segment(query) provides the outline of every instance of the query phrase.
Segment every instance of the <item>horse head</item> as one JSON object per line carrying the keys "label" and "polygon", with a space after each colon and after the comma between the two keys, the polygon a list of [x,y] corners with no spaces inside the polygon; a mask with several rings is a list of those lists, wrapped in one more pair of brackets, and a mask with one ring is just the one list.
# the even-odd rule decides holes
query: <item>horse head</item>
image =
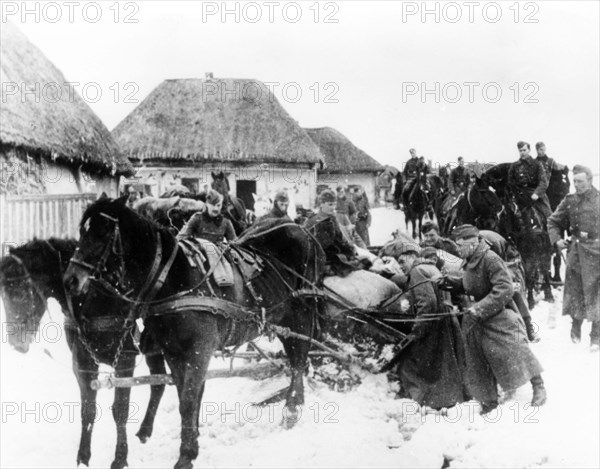
{"label": "horse head", "polygon": [[212,180],[211,188],[222,194],[226,201],[229,199],[230,187],[228,179],[223,171],[221,171],[218,173],[211,172]]}
{"label": "horse head", "polygon": [[[26,353],[39,328],[41,319],[47,308],[47,299],[57,287],[56,280],[51,274],[61,272],[60,258],[55,248],[47,241],[36,239],[22,246],[10,249],[9,254],[0,263],[0,293],[3,299],[6,313],[8,338],[10,345],[20,352]],[[71,241],[71,254],[74,250],[74,241]],[[55,292],[52,296],[57,296]]]}
{"label": "horse head", "polygon": [[[135,227],[135,219],[140,224],[154,224],[149,220],[141,217],[126,207],[126,196],[115,200],[107,198],[101,198],[88,207],[84,213],[79,227],[80,237],[79,247],[71,259],[63,277],[64,284],[70,294],[77,295],[88,292],[89,281],[93,279],[105,281],[114,287],[123,287],[124,273],[126,260],[123,255],[125,251],[131,254],[127,259],[130,269],[137,269],[141,264],[140,259],[154,255],[154,251],[148,248],[149,239],[147,233],[137,233]],[[127,236],[122,235],[127,232]]]}

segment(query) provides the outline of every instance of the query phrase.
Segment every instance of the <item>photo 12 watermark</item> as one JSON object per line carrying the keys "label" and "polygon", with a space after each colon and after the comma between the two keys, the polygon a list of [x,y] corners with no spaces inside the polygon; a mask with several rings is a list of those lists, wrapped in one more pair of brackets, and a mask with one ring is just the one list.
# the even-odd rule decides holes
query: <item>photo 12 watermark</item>
{"label": "photo 12 watermark", "polygon": [[402,23],[416,22],[427,23],[449,23],[453,24],[460,23],[473,23],[480,22],[493,24],[502,21],[511,21],[515,23],[538,23],[540,7],[537,2],[479,2],[475,1],[459,2],[436,2],[402,2]]}
{"label": "photo 12 watermark", "polygon": [[75,1],[57,2],[53,1],[47,2],[28,2],[4,1],[0,3],[1,22],[5,23],[10,20],[26,23],[73,23],[77,22],[96,23],[102,21],[116,23],[139,23],[140,3],[136,2],[109,2],[105,1],[97,2],[81,2]]}
{"label": "photo 12 watermark", "polygon": [[407,81],[401,83],[401,99],[404,104],[411,102],[432,103],[446,103],[450,104],[482,102],[494,104],[503,101],[510,101],[514,103],[535,104],[539,103],[538,93],[541,91],[538,83],[531,81],[523,83],[515,82],[508,85],[504,85],[497,82],[488,82],[468,81],[460,83],[456,82],[421,82]]}
{"label": "photo 12 watermark", "polygon": [[307,22],[329,24],[339,23],[340,4],[336,2],[277,2],[273,1],[261,2],[224,2],[202,1],[202,23],[218,22],[223,23],[247,23],[251,24],[262,23],[284,23],[293,24],[301,22]]}

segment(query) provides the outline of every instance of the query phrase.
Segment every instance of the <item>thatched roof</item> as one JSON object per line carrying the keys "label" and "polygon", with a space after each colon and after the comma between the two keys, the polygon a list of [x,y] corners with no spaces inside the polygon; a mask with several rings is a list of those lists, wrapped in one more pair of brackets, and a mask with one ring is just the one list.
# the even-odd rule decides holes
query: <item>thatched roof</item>
{"label": "thatched roof", "polygon": [[344,173],[367,172],[379,172],[385,168],[374,159],[363,151],[355,146],[351,141],[338,131],[332,128],[325,127],[323,128],[304,129],[319,148],[323,156],[325,163],[325,168],[319,172],[326,173]]}
{"label": "thatched roof", "polygon": [[320,156],[319,150],[297,122],[290,117],[267,87],[260,81],[247,79],[214,79],[210,77],[205,79],[175,79],[165,80],[146,97],[112,132],[121,149],[133,162],[150,161],[158,162],[169,161],[184,164],[215,161],[223,161],[259,163],[267,162],[290,163],[318,163]]}
{"label": "thatched roof", "polygon": [[3,22],[0,29],[1,56],[0,79],[2,83],[2,102],[0,106],[0,144],[18,149],[69,165],[82,166],[82,170],[91,173],[114,174],[132,174],[132,167],[128,161],[119,155],[118,148],[106,127],[77,93],[67,82],[62,73],[10,22]]}

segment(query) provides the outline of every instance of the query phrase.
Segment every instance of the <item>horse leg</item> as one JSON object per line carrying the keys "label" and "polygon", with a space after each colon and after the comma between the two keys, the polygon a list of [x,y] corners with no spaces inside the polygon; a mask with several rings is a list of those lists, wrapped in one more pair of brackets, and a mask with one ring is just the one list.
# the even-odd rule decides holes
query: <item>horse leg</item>
{"label": "horse leg", "polygon": [[91,457],[91,440],[93,428],[96,418],[96,400],[97,392],[91,388],[91,381],[98,378],[98,367],[89,356],[82,348],[80,344],[76,344],[73,348],[73,356],[72,366],[80,389],[81,407],[81,421],[82,425],[81,432],[80,443],[77,455],[77,465],[83,464],[89,467],[89,461]]}
{"label": "horse leg", "polygon": [[[308,341],[297,339],[280,337],[290,362],[291,374],[291,382],[286,395],[286,401],[284,417],[282,424],[288,429],[293,427],[298,420],[299,416],[299,406],[304,405],[304,388],[303,375],[306,371],[310,346]],[[310,337],[312,337],[312,313],[309,311],[304,311],[297,317],[300,319],[295,319],[296,324],[292,327],[294,331]]]}
{"label": "horse leg", "polygon": [[[152,385],[150,398],[145,415],[139,430],[136,435],[142,443],[145,443],[152,434],[154,421],[158,407],[165,389],[165,385]],[[145,359],[151,374],[155,375],[166,374],[166,370],[163,356],[159,353],[145,355]]]}
{"label": "horse leg", "polygon": [[[187,354],[183,369],[178,369],[178,374],[183,372],[183,376],[178,379],[179,409],[181,420],[181,435],[180,456],[174,467],[178,469],[191,469],[193,460],[197,458],[199,450],[198,441],[199,432],[198,427],[199,413],[201,404],[200,400],[210,360],[217,347],[217,342],[219,333],[215,319],[211,318],[200,325],[202,332],[201,337],[197,337]],[[182,361],[178,356],[175,361]]]}
{"label": "horse leg", "polygon": [[[112,413],[117,427],[117,444],[115,452],[115,458],[111,465],[111,469],[122,469],[128,465],[127,458],[128,450],[126,426],[129,415],[130,392],[132,388],[127,387],[123,388],[116,388],[115,391]],[[116,373],[116,377],[129,377],[133,376],[136,354],[130,353],[122,355],[117,366]]]}

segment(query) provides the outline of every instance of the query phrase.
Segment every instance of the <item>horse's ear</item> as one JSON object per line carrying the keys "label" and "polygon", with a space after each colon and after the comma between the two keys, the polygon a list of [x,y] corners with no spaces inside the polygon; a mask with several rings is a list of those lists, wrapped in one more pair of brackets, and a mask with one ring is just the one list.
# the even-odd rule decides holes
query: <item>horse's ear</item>
{"label": "horse's ear", "polygon": [[98,198],[97,200],[101,200],[108,199],[108,194],[107,196],[106,192],[102,192]]}
{"label": "horse's ear", "polygon": [[217,176],[221,179],[226,179],[225,175],[223,171],[220,171]]}
{"label": "horse's ear", "polygon": [[217,179],[217,175],[212,171],[211,170],[211,175],[213,179],[213,180]]}
{"label": "horse's ear", "polygon": [[255,194],[257,193],[252,193],[253,200],[256,202],[258,199],[257,195]]}
{"label": "horse's ear", "polygon": [[115,199],[115,204],[118,206],[126,206],[127,200],[128,200],[128,196],[127,194]]}

